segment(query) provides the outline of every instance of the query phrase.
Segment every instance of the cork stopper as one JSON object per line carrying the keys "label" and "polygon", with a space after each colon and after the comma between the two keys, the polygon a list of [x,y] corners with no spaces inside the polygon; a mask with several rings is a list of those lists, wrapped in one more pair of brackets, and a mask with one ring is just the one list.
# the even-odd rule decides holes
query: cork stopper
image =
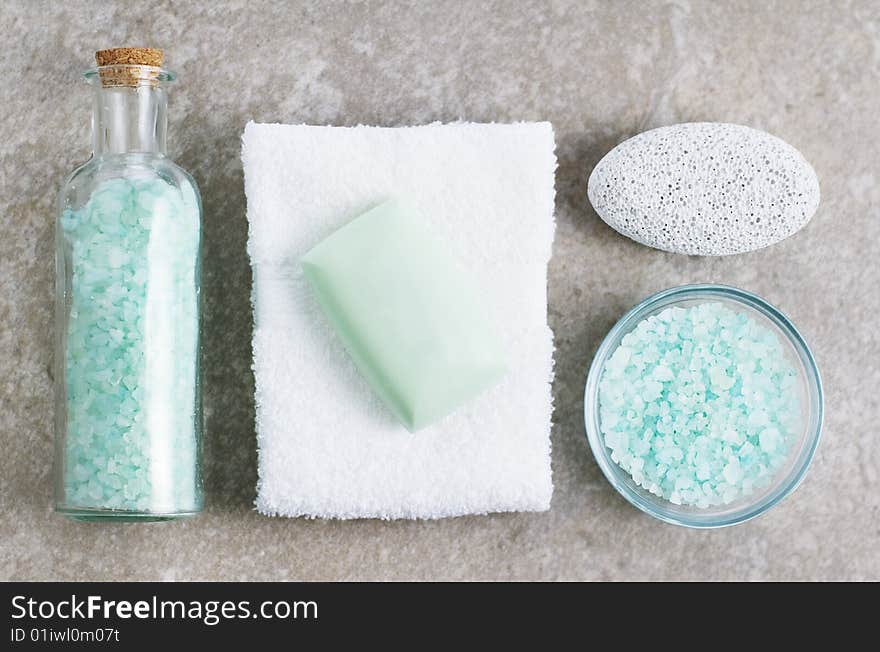
{"label": "cork stopper", "polygon": [[98,66],[119,65],[140,65],[158,67],[162,66],[164,55],[162,50],[151,48],[114,48],[110,49],[100,50],[95,53],[95,58]]}
{"label": "cork stopper", "polygon": [[96,51],[95,58],[103,86],[124,86],[155,85],[161,71],[164,55],[163,50],[152,48],[113,48]]}

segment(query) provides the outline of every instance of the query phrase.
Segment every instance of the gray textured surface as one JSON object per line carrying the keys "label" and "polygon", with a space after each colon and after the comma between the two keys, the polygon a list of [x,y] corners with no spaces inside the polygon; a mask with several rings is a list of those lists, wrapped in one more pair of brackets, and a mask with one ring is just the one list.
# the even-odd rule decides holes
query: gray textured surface
{"label": "gray textured surface", "polygon": [[[407,579],[528,578],[604,579],[825,578],[880,579],[879,329],[880,243],[877,118],[880,107],[880,6],[876,2],[600,3],[454,2],[280,5],[241,0],[225,3],[5,2],[0,10],[0,32],[4,33],[0,216],[0,578],[29,579]],[[255,465],[245,212],[238,139],[245,120],[397,125],[461,118],[478,121],[551,120],[558,138],[558,228],[549,280],[550,318],[558,346],[553,461],[556,489],[550,513],[469,517],[433,522],[330,522],[268,519],[253,512]],[[97,47],[145,43],[166,49],[169,63],[182,77],[171,98],[170,152],[199,181],[205,201],[207,512],[195,521],[151,525],[92,525],[67,522],[50,511],[52,309],[54,195],[64,175],[88,154],[88,92],[76,79]],[[630,508],[602,478],[584,442],[581,414],[584,371],[602,336],[624,310],[654,290],[697,280],[725,282],[760,293],[788,313],[813,345],[827,388],[827,429],[814,465],[797,494],[754,522],[723,531],[695,532],[660,524]],[[819,173],[823,196],[816,218],[796,236],[761,252],[723,259],[692,258],[656,252],[620,237],[599,220],[584,198],[587,175],[600,156],[621,139],[648,128],[693,119],[753,124],[798,146]]]}

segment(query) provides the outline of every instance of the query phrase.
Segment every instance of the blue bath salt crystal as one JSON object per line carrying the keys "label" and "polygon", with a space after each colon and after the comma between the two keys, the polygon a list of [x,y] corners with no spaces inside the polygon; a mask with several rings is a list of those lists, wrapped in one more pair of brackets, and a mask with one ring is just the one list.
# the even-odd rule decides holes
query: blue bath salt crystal
{"label": "blue bath salt crystal", "polygon": [[101,183],[81,209],[64,211],[60,222],[65,244],[69,280],[65,372],[67,399],[64,482],[67,503],[77,507],[160,513],[187,512],[197,505],[197,425],[198,303],[196,275],[200,235],[198,198],[189,187],[177,188],[159,178],[116,178]]}
{"label": "blue bath salt crystal", "polygon": [[605,364],[599,384],[599,417],[601,434],[614,462],[631,475],[637,485],[675,504],[704,508],[730,504],[768,485],[785,463],[803,425],[797,373],[776,334],[747,314],[736,312],[716,301],[683,308],[674,306],[643,320],[626,336]]}

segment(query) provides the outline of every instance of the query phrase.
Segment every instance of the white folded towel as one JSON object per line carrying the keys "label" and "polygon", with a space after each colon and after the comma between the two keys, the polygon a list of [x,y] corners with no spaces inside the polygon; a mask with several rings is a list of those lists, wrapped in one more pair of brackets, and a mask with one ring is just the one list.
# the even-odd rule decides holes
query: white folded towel
{"label": "white folded towel", "polygon": [[[554,234],[554,136],[550,123],[486,124],[462,123],[401,128],[354,127],[350,128],[248,123],[242,139],[249,226],[248,249],[253,269],[254,351],[259,469],[257,508],[263,514],[333,518],[432,518],[501,511],[541,511],[549,508],[552,491],[550,463],[551,391],[553,341],[547,322],[546,272]],[[401,426],[359,373],[309,291],[298,261],[311,247],[362,212],[391,197],[404,197],[454,251],[483,291],[508,355],[510,371],[503,381],[440,422],[412,435]]]}

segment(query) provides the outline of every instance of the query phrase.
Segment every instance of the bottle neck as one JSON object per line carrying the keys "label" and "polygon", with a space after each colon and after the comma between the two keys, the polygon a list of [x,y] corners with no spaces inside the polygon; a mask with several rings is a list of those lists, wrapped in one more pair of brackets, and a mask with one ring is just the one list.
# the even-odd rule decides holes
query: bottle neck
{"label": "bottle neck", "polygon": [[104,86],[98,81],[94,86],[94,98],[92,118],[92,143],[94,156],[130,153],[150,153],[164,155],[166,151],[167,107],[167,91],[161,84],[134,86]]}

